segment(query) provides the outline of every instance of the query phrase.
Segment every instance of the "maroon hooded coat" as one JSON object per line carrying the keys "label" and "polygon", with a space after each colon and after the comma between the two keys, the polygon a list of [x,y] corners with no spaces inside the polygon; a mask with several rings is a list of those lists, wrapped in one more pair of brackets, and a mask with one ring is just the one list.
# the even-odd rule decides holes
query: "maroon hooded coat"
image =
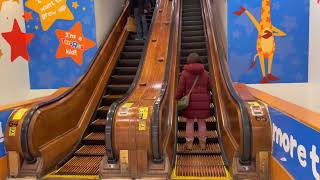
{"label": "maroon hooded coat", "polygon": [[195,119],[193,118],[204,119],[210,117],[210,108],[211,98],[210,91],[211,87],[210,86],[209,73],[204,69],[204,65],[199,63],[189,64],[184,65],[181,77],[180,78],[178,87],[176,95],[176,100],[180,99],[187,94],[190,90],[192,86],[197,75],[199,75],[199,78],[190,96],[189,106],[183,112],[182,116],[189,119]]}

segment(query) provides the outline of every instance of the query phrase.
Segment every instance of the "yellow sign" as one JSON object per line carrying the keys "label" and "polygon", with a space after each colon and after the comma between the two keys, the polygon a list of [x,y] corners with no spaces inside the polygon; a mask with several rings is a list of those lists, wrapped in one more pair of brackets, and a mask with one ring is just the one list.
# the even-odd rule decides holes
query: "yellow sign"
{"label": "yellow sign", "polygon": [[24,109],[20,109],[14,114],[13,119],[13,120],[18,121],[19,121],[28,110],[29,109],[22,108]]}
{"label": "yellow sign", "polygon": [[260,106],[260,104],[259,103],[254,101],[255,102],[248,102],[249,105],[254,106]]}
{"label": "yellow sign", "polygon": [[128,150],[120,150],[120,168],[122,173],[127,172],[128,172],[128,157],[129,159],[128,154]]}
{"label": "yellow sign", "polygon": [[146,129],[146,121],[145,120],[141,120],[140,122],[139,120],[139,131],[145,131]]}
{"label": "yellow sign", "polygon": [[141,119],[146,120],[148,116],[148,107],[140,107],[139,110],[139,119]]}
{"label": "yellow sign", "polygon": [[131,108],[133,104],[134,103],[124,103],[126,104],[122,105],[122,107],[127,108]]}
{"label": "yellow sign", "polygon": [[9,130],[9,136],[15,136],[16,132],[16,127],[10,127]]}

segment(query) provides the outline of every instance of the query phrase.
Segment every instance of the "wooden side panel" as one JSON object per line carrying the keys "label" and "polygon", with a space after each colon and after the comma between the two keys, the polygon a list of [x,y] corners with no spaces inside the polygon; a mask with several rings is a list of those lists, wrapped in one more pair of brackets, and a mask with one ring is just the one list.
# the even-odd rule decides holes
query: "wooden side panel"
{"label": "wooden side panel", "polygon": [[273,157],[271,159],[271,179],[274,180],[292,180],[294,179],[280,163]]}
{"label": "wooden side panel", "polygon": [[8,167],[8,157],[6,156],[4,156],[0,158],[0,179],[4,179],[3,180],[7,178],[9,170]]}
{"label": "wooden side panel", "polygon": [[[149,43],[146,51],[144,63],[137,85],[125,102],[119,105],[114,119],[113,140],[113,144],[115,148],[115,153],[118,157],[120,150],[129,150],[129,174],[121,174],[121,172],[118,165],[114,165],[114,168],[109,168],[106,163],[102,174],[103,178],[118,177],[142,178],[143,177],[158,176],[165,177],[163,167],[153,171],[152,168],[156,168],[159,166],[153,166],[151,154],[151,125],[153,106],[158,96],[159,96],[163,81],[167,59],[168,48],[173,6],[174,1],[170,0],[158,0],[158,8],[151,33]],[[119,115],[121,111],[121,106],[127,103],[134,103],[129,109],[127,115]],[[144,118],[139,113],[139,108],[147,108],[148,113]],[[146,125],[145,128],[141,128],[142,123]]]}

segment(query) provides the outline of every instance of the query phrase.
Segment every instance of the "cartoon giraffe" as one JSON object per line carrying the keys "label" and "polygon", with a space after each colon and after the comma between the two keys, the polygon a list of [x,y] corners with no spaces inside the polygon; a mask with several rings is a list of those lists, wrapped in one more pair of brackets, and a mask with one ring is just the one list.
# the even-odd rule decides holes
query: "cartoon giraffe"
{"label": "cartoon giraffe", "polygon": [[[261,70],[262,71],[263,79],[259,82],[262,83],[267,83],[270,81],[274,81],[279,80],[279,78],[271,74],[272,70],[273,59],[275,51],[276,46],[274,37],[277,36],[286,36],[286,33],[283,32],[277,28],[272,25],[271,21],[270,8],[271,0],[262,0],[262,6],[261,19],[260,24],[256,19],[248,10],[243,7],[239,7],[241,9],[233,13],[239,16],[240,16],[245,12],[258,31],[257,46],[257,54],[256,54],[252,63],[249,68],[249,70],[253,68],[255,66],[256,62],[256,58],[259,57]],[[268,60],[268,73],[266,76],[265,63],[265,58],[269,59]]]}

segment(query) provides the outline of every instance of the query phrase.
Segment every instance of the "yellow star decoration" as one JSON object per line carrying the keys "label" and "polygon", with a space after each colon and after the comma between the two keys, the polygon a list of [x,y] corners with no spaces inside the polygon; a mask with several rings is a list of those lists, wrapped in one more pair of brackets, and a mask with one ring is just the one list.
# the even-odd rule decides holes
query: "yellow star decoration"
{"label": "yellow star decoration", "polygon": [[74,18],[73,14],[72,13],[66,3],[67,0],[40,0],[42,1],[36,0],[27,0],[25,4],[26,7],[33,10],[39,14],[42,27],[43,30],[46,31],[50,28],[55,21],[59,19],[66,20],[73,20]]}
{"label": "yellow star decoration", "polygon": [[3,55],[3,53],[1,49],[0,50],[0,60]]}
{"label": "yellow star decoration", "polygon": [[72,6],[75,10],[76,9],[80,6],[79,5],[77,1],[73,2],[72,1]]}
{"label": "yellow star decoration", "polygon": [[39,26],[37,25],[36,24],[35,29],[38,30]]}

